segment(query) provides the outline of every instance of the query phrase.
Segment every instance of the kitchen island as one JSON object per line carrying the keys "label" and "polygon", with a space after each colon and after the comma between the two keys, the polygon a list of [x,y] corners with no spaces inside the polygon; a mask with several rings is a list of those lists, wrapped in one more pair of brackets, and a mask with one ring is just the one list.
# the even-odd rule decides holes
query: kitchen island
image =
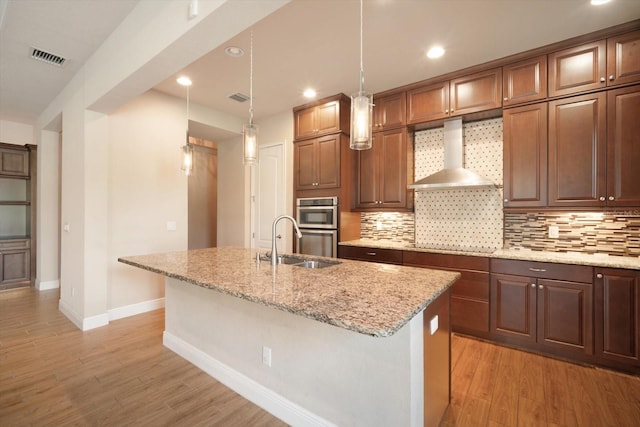
{"label": "kitchen island", "polygon": [[211,248],[199,250],[119,258],[121,262],[167,276],[165,287],[166,306],[164,344],[245,397],[292,425],[430,426],[437,425],[449,402],[450,386],[449,287],[459,277],[458,273],[345,260],[319,270],[283,264],[273,268],[268,261],[257,262],[255,250],[240,248]]}

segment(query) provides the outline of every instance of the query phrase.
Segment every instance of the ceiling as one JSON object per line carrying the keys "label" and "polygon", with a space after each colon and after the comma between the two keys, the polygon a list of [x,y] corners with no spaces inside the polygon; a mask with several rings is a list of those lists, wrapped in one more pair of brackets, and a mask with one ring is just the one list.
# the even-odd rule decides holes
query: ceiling
{"label": "ceiling", "polygon": [[[591,6],[586,0],[364,0],[364,89],[373,93],[386,90],[640,18],[640,0],[616,0],[599,7]],[[349,95],[359,89],[359,2],[355,0],[293,0],[253,26],[254,51],[253,82],[255,121],[309,102],[301,93],[308,87],[315,88],[320,98],[342,92]],[[29,122],[39,115],[90,55],[136,4],[137,0],[9,0],[0,33],[0,118]],[[250,33],[248,29],[162,82],[150,82],[150,88],[182,98],[186,98],[186,90],[175,82],[175,76],[186,74],[193,80],[189,98],[193,102],[240,117],[248,116],[249,102],[239,103],[228,98],[231,93],[249,94],[249,57]],[[30,45],[70,58],[67,64],[61,69],[29,59]],[[441,44],[446,50],[445,56],[436,60],[429,60],[424,53],[433,44]],[[237,46],[245,50],[244,56],[233,58],[223,53],[226,46]]]}

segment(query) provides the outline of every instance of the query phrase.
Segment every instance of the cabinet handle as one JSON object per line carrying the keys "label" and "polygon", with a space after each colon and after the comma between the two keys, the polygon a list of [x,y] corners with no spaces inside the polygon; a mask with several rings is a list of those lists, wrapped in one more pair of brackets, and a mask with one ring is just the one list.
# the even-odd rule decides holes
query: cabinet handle
{"label": "cabinet handle", "polygon": [[543,285],[539,285],[538,287],[539,289],[543,289],[545,287]]}
{"label": "cabinet handle", "polygon": [[599,273],[597,275],[596,273],[596,278],[601,279],[603,278],[603,275]]}
{"label": "cabinet handle", "polygon": [[604,77],[601,77],[600,80],[600,82],[604,83],[606,80]]}
{"label": "cabinet handle", "polygon": [[609,78],[610,81],[613,81],[615,79],[614,75],[610,75]]}
{"label": "cabinet handle", "polygon": [[605,197],[604,196],[600,196],[602,197],[599,197],[600,202],[601,201],[605,201]]}
{"label": "cabinet handle", "polygon": [[504,97],[503,100],[504,101],[508,101],[508,97]]}
{"label": "cabinet handle", "polygon": [[537,272],[544,272],[548,271],[546,269],[536,268],[529,268],[530,271]]}
{"label": "cabinet handle", "polygon": [[536,285],[535,283],[531,283],[530,285],[533,289],[534,287],[535,289]]}
{"label": "cabinet handle", "polygon": [[610,196],[609,195],[608,200],[612,201],[615,200],[615,197],[613,196]]}
{"label": "cabinet handle", "polygon": [[376,256],[378,254],[375,252],[366,252],[366,255],[372,256]]}

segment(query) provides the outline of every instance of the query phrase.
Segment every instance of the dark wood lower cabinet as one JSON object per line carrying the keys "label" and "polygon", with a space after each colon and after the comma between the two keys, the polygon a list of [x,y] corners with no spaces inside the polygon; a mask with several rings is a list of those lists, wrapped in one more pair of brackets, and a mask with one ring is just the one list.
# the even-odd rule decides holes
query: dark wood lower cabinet
{"label": "dark wood lower cabinet", "polygon": [[[518,346],[563,357],[574,357],[585,361],[593,352],[593,287],[591,282],[578,282],[548,278],[552,274],[559,274],[558,279],[573,278],[591,279],[593,268],[584,266],[558,265],[543,263],[532,263],[520,261],[500,260],[493,260],[491,280],[491,334],[496,341]],[[527,275],[516,275],[499,273],[517,271]]]}
{"label": "dark wood lower cabinet", "polygon": [[636,373],[640,372],[640,271],[602,268],[597,268],[595,282],[595,353],[600,363],[616,368],[632,371]]}

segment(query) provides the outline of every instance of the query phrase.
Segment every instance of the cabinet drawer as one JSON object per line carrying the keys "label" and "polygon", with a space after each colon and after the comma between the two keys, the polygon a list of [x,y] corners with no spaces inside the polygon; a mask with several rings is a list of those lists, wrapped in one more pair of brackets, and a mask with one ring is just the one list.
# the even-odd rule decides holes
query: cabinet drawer
{"label": "cabinet drawer", "polygon": [[451,300],[451,315],[453,330],[457,332],[473,331],[478,332],[489,332],[489,303],[485,301],[480,301],[461,298],[452,295]]}
{"label": "cabinet drawer", "polygon": [[395,264],[402,264],[402,250],[365,247],[344,246],[340,246],[338,251],[339,255],[339,258],[359,260]]}
{"label": "cabinet drawer", "polygon": [[586,283],[591,283],[593,280],[593,268],[588,266],[575,265],[528,261],[500,259],[491,259],[491,273],[497,273],[530,277],[552,279]]}
{"label": "cabinet drawer", "polygon": [[0,251],[9,250],[24,249],[28,249],[30,246],[30,240],[26,239],[13,239],[11,240],[0,240]]}
{"label": "cabinet drawer", "polygon": [[454,269],[468,270],[489,271],[489,258],[485,257],[479,257],[463,255],[443,254],[430,253],[413,251],[404,251],[403,262],[406,265],[430,267],[434,268],[439,267]]}

